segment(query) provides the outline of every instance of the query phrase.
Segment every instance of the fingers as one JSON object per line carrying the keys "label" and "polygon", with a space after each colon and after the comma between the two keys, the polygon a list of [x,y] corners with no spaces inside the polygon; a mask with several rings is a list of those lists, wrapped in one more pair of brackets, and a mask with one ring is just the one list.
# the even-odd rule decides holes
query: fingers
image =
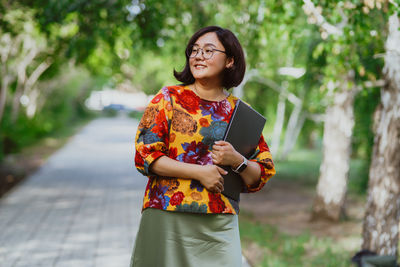
{"label": "fingers", "polygon": [[213,144],[215,145],[212,146],[212,151],[215,151],[213,152],[218,151],[222,151],[226,150],[226,147],[222,145]]}
{"label": "fingers", "polygon": [[222,181],[221,183],[220,181],[216,183],[210,191],[213,193],[222,193],[224,191],[224,187]]}
{"label": "fingers", "polygon": [[[224,179],[223,177],[219,177],[219,179],[216,183],[214,187],[215,189],[214,193],[222,193],[224,190]],[[223,169],[219,167],[218,167],[220,172],[223,172],[223,174],[227,174],[227,172]]]}
{"label": "fingers", "polygon": [[217,184],[219,191],[218,193],[222,193],[220,192],[224,191],[224,187],[222,183],[220,182]]}
{"label": "fingers", "polygon": [[211,156],[214,164],[221,164],[221,160],[220,159],[215,153],[211,152]]}
{"label": "fingers", "polygon": [[[216,166],[218,171],[219,171],[219,173],[224,175],[228,174],[228,172],[222,168],[218,166]],[[222,176],[221,178],[223,179]]]}
{"label": "fingers", "polygon": [[212,147],[213,150],[218,151],[226,149],[226,146],[230,143],[223,141],[216,141]]}
{"label": "fingers", "polygon": [[229,173],[222,168],[218,166],[216,166],[217,169],[219,173],[218,177],[215,178],[217,178],[214,182],[214,184],[212,188],[213,189],[212,192],[215,193],[222,193],[224,190],[224,179],[221,175],[220,177],[221,174],[225,174]]}
{"label": "fingers", "polygon": [[224,145],[230,144],[231,143],[221,140],[216,141],[214,142],[215,144],[223,146]]}
{"label": "fingers", "polygon": [[224,158],[230,157],[236,152],[234,148],[230,145],[230,143],[223,141],[216,141],[212,148],[211,153],[211,157],[215,160],[221,163],[221,160],[222,162]]}

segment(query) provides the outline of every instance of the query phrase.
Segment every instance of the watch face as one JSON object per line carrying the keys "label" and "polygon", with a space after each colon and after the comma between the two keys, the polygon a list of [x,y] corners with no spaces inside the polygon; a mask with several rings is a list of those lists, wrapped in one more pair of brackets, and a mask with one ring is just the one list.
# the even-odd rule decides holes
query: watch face
{"label": "watch face", "polygon": [[239,173],[243,171],[244,171],[247,166],[247,160],[245,160],[242,164],[238,170]]}

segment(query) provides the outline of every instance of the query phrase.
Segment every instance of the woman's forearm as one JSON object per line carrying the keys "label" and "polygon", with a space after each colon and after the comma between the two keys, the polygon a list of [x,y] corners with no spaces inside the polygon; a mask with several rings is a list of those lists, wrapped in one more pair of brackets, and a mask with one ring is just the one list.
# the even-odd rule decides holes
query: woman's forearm
{"label": "woman's forearm", "polygon": [[188,179],[195,179],[194,174],[198,172],[201,165],[186,163],[175,160],[170,158],[166,156],[162,156],[150,165],[150,170],[154,173],[161,176],[165,176]]}
{"label": "woman's forearm", "polygon": [[[230,143],[225,141],[216,141],[214,145],[213,144],[213,149],[211,155],[213,159],[214,164],[221,165],[226,165],[236,169],[243,161],[243,157],[240,153],[236,151]],[[243,181],[248,185],[254,185],[258,184],[261,178],[261,170],[259,164],[255,162],[248,161],[248,165],[245,170],[240,173]]]}
{"label": "woman's forearm", "polygon": [[260,167],[258,163],[252,161],[248,161],[248,165],[240,174],[240,175],[245,183],[249,185],[257,185],[259,182],[261,178],[261,171]]}
{"label": "woman's forearm", "polygon": [[161,176],[174,177],[186,179],[193,179],[197,180],[209,191],[215,193],[220,193],[224,190],[223,183],[224,183],[221,174],[227,174],[227,172],[221,168],[217,166],[213,165],[202,165],[186,163],[177,161],[166,156],[162,156],[150,165],[150,169],[152,172]]}
{"label": "woman's forearm", "polygon": [[[196,164],[186,163],[175,160],[170,158],[166,156],[162,156],[150,165],[150,170],[154,173],[161,176],[174,177],[188,179],[195,179],[201,181],[203,177],[201,176],[207,176],[207,174],[201,175],[204,166]],[[248,165],[244,171],[240,175],[245,183],[249,185],[254,185],[260,182],[261,172],[260,167],[257,163],[252,161],[248,161]]]}

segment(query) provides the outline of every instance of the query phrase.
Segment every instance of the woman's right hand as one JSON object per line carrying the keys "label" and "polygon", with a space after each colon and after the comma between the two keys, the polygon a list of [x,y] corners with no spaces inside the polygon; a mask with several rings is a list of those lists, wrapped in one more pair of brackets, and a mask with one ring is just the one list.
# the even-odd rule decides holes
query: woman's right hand
{"label": "woman's right hand", "polygon": [[229,173],[220,167],[215,165],[202,165],[198,173],[197,171],[194,178],[200,181],[200,182],[206,189],[212,193],[221,193],[224,189],[224,180],[221,174],[225,175]]}

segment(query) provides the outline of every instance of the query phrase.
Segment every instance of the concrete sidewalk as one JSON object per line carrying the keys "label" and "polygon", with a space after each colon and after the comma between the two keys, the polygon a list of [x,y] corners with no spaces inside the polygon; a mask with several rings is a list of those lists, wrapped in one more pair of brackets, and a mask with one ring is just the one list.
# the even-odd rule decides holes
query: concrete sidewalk
{"label": "concrete sidewalk", "polygon": [[[33,267],[37,266],[78,267],[128,267],[139,221],[143,194],[147,179],[134,169],[134,139],[138,121],[122,117],[116,118],[105,118],[94,120],[79,133],[71,139],[69,143],[51,157],[44,166],[0,200],[0,267]],[[248,265],[244,262],[244,267]]]}
{"label": "concrete sidewalk", "polygon": [[74,266],[78,267],[95,266],[128,266],[140,216],[140,210],[146,178],[135,171],[133,162],[134,148],[134,139],[137,123],[133,120],[123,118],[99,119],[92,122],[77,135],[63,148],[52,156],[40,170],[6,195],[0,202],[0,267],[14,266]]}

